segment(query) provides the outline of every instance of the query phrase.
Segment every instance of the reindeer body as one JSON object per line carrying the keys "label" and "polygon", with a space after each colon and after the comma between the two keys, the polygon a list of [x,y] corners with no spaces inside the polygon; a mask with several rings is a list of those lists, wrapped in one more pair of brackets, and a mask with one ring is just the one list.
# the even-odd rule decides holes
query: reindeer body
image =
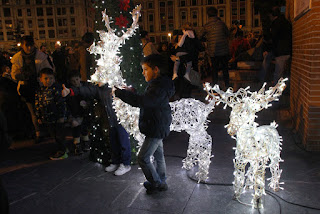
{"label": "reindeer body", "polygon": [[[216,91],[221,97],[220,101],[231,107],[230,121],[226,126],[228,134],[235,137],[236,141],[234,164],[234,173],[235,179],[233,184],[234,188],[234,196],[238,201],[245,189],[254,189],[252,205],[256,208],[262,206],[262,195],[265,194],[265,169],[270,167],[271,175],[269,187],[278,192],[280,186],[279,180],[282,170],[279,169],[279,163],[282,161],[280,157],[282,139],[276,130],[277,124],[274,122],[269,125],[260,126],[254,121],[256,117],[256,113],[269,106],[269,102],[277,99],[281,94],[285,87],[284,80],[281,78],[276,86],[266,91],[264,90],[265,84],[259,92],[251,92],[247,89],[240,89],[234,93],[231,88],[225,92],[221,91],[218,86],[211,88],[206,84],[208,94],[212,96],[212,91]],[[246,166],[248,170],[246,171]]]}

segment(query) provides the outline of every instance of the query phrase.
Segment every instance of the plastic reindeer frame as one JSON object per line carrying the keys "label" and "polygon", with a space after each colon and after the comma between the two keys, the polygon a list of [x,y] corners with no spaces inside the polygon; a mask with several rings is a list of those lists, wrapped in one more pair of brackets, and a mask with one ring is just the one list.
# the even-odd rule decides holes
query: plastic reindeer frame
{"label": "plastic reindeer frame", "polygon": [[[232,108],[229,124],[225,126],[229,135],[236,139],[236,143],[234,163],[234,197],[240,202],[240,195],[247,189],[252,189],[254,192],[251,204],[256,208],[263,207],[262,196],[265,195],[265,169],[269,167],[272,175],[270,179],[269,187],[275,191],[282,189],[279,182],[282,170],[279,169],[279,163],[283,161],[280,156],[282,139],[277,130],[277,125],[274,121],[269,125],[260,126],[254,121],[256,117],[256,113],[271,106],[270,102],[277,101],[279,97],[282,93],[286,86],[285,83],[286,79],[281,78],[275,86],[265,90],[266,83],[258,92],[250,92],[248,87],[244,89],[240,88],[236,93],[231,87],[225,92],[219,89],[218,84],[212,88],[207,82],[204,87],[209,96],[214,96],[215,92],[220,95],[220,101]],[[245,170],[248,163],[249,163],[247,173]]]}
{"label": "plastic reindeer frame", "polygon": [[[170,129],[173,131],[180,131],[185,130],[190,136],[187,156],[183,161],[183,168],[189,170],[195,165],[199,165],[199,169],[196,175],[199,181],[203,181],[207,179],[211,156],[211,151],[212,137],[206,132],[207,126],[207,117],[214,107],[214,99],[207,105],[194,99],[183,99],[181,100],[170,103],[173,119]],[[104,10],[103,14],[103,20],[108,31],[98,31],[101,40],[96,45],[95,43],[88,49],[91,54],[98,54],[101,56],[97,61],[97,67],[94,74],[91,77],[91,81],[102,84],[108,83],[110,87],[116,86],[119,87],[126,86],[125,80],[123,78],[120,68],[120,64],[122,60],[119,49],[125,42],[129,38],[133,35],[138,27],[138,18],[139,20],[141,6],[137,6],[132,12],[133,23],[126,31],[122,31],[122,36],[117,36],[115,30],[111,29],[109,17]],[[139,113],[139,109],[131,106],[125,103],[116,97],[113,101],[113,105],[120,123],[138,142],[140,148],[145,138],[145,137],[139,130],[138,125]]]}

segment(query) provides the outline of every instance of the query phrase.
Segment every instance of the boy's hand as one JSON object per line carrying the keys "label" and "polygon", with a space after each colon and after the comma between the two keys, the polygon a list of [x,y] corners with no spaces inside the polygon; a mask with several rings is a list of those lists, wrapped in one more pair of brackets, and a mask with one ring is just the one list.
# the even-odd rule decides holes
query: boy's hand
{"label": "boy's hand", "polygon": [[70,93],[70,89],[65,87],[65,86],[66,85],[62,84],[63,89],[62,92],[62,97],[65,97],[69,95]]}

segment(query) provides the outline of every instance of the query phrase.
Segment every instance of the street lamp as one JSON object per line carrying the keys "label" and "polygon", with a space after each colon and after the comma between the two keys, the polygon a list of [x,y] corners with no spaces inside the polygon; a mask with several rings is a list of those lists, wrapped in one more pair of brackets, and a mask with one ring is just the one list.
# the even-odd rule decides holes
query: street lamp
{"label": "street lamp", "polygon": [[171,33],[168,33],[170,44],[171,42]]}

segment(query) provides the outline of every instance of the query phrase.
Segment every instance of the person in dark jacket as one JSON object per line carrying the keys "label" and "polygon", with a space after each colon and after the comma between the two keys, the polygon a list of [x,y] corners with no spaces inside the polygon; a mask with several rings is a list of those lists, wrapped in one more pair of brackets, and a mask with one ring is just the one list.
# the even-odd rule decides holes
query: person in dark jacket
{"label": "person in dark jacket", "polygon": [[67,88],[63,85],[64,90],[63,91],[62,96],[75,96],[79,95],[86,99],[90,98],[94,98],[98,99],[101,104],[105,107],[105,111],[107,116],[110,128],[110,135],[111,152],[112,164],[106,167],[104,171],[110,172],[114,172],[115,175],[119,176],[125,174],[131,170],[130,161],[131,163],[131,149],[129,135],[123,127],[118,123],[116,114],[114,111],[112,104],[111,88],[109,88],[107,84],[101,86],[93,85],[85,85],[78,87]]}
{"label": "person in dark jacket", "polygon": [[273,77],[273,82],[276,83],[283,75],[287,61],[289,60],[292,52],[292,27],[290,23],[284,16],[281,12],[279,7],[273,7],[269,14],[269,17],[272,21],[270,29],[272,44],[271,50],[263,52],[264,58],[263,67],[259,73],[259,79],[261,82],[265,81],[265,77],[270,65],[273,57],[275,61],[275,69]]}
{"label": "person in dark jacket", "polygon": [[65,143],[64,124],[66,116],[66,106],[65,99],[61,95],[62,88],[60,84],[55,83],[55,79],[53,70],[49,68],[45,68],[40,71],[40,82],[44,85],[35,93],[35,113],[39,124],[45,125],[48,129],[49,133],[54,137],[58,146],[58,150],[55,155],[50,157],[51,160],[55,160],[64,159],[68,157],[67,150]]}
{"label": "person in dark jacket", "polygon": [[[80,95],[76,96],[72,96],[67,99],[67,105],[70,112],[69,119],[71,123],[73,139],[73,142],[75,146],[75,155],[79,155],[83,153],[83,151],[90,151],[89,142],[88,130],[89,122],[89,111],[90,99],[85,99]],[[69,72],[69,78],[70,86],[77,88],[85,86],[91,83],[79,81],[81,80],[80,72],[76,70],[72,70],[74,71]],[[81,137],[81,143],[80,140],[80,135]]]}
{"label": "person in dark jacket", "polygon": [[[170,77],[165,74],[166,70],[163,67],[163,60],[161,55],[153,54],[155,55],[150,55],[144,58],[141,64],[143,69],[143,74],[148,85],[144,94],[139,95],[129,90],[116,88],[115,92],[115,96],[127,103],[135,107],[140,107],[139,126],[140,132],[146,135],[146,137],[138,155],[138,162],[147,180],[144,184],[144,186],[147,190],[147,194],[151,194],[159,190],[162,191],[169,189],[166,183],[166,167],[163,150],[163,139],[169,135],[170,131],[170,125],[172,120],[171,111],[169,100],[174,94],[174,84]],[[153,156],[156,163],[156,168],[150,160],[150,156]]]}
{"label": "person in dark jacket", "polygon": [[223,72],[223,76],[226,88],[230,87],[229,86],[228,62],[230,58],[229,51],[229,31],[226,25],[218,16],[218,10],[213,7],[209,7],[207,13],[209,18],[207,22],[204,27],[204,33],[206,36],[208,53],[211,58],[212,66],[212,81],[215,85],[218,81],[218,73],[221,69]]}

